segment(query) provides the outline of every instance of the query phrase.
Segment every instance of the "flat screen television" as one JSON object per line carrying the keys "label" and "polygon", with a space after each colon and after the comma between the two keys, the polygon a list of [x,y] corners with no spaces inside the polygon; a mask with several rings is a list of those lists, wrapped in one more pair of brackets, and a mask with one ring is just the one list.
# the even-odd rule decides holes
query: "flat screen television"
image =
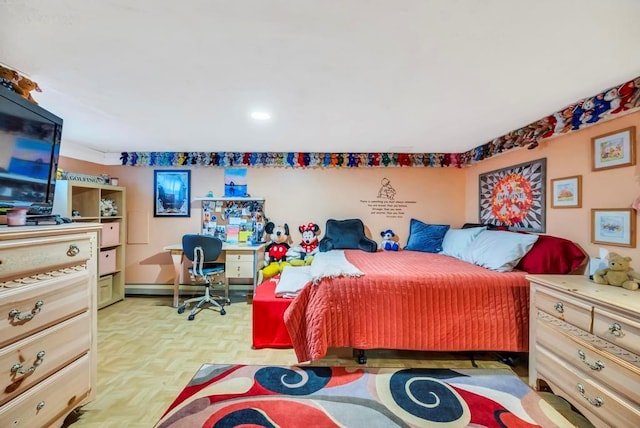
{"label": "flat screen television", "polygon": [[53,204],[55,185],[62,131],[63,120],[35,104],[28,101],[10,90],[0,86],[0,215],[5,215],[8,210],[14,208],[28,208],[27,216],[50,215]]}

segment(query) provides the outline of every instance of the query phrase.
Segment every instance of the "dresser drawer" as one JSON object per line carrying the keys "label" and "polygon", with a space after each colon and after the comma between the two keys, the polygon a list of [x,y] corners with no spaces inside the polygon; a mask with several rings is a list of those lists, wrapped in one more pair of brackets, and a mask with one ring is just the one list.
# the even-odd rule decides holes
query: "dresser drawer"
{"label": "dresser drawer", "polygon": [[226,251],[226,258],[225,256],[226,263],[233,262],[249,262],[253,264],[254,259],[254,255],[252,251]]}
{"label": "dresser drawer", "polygon": [[596,307],[594,310],[594,324],[593,333],[597,336],[605,340],[639,355],[640,355],[640,323],[636,320],[632,320]]}
{"label": "dresser drawer", "polygon": [[[589,413],[606,422],[609,426],[618,427],[636,426],[632,421],[640,421],[640,408],[637,403],[632,403],[620,397],[613,391],[604,386],[589,376],[582,373],[571,365],[555,357],[544,348],[539,347],[535,349],[538,374],[549,383],[556,394],[564,396],[575,406],[589,418]],[[599,399],[600,405],[596,405]]]}
{"label": "dresser drawer", "polygon": [[[36,384],[40,381],[89,351],[91,338],[87,326],[89,322],[89,316],[87,312],[33,335],[0,350],[0,406],[14,397]],[[16,367],[15,371],[11,368],[18,363],[23,367]]]}
{"label": "dresser drawer", "polygon": [[88,286],[91,282],[87,271],[78,271],[52,279],[38,282],[31,285],[17,288],[5,289],[0,294],[0,347],[35,333],[61,321],[72,317],[88,310],[90,299],[90,290]]}
{"label": "dresser drawer", "polygon": [[581,338],[576,338],[562,329],[554,326],[547,322],[537,319],[536,346],[541,346],[553,351],[554,354],[598,381],[625,396],[633,402],[640,403],[640,358],[635,358],[635,365],[627,361],[616,360],[609,355],[600,352],[589,344],[589,338],[596,338],[585,333]]}
{"label": "dresser drawer", "polygon": [[31,275],[35,273],[47,272],[68,266],[73,266],[82,264],[91,257],[91,245],[88,235],[73,235],[34,239],[28,239],[0,244],[0,281],[6,281]]}
{"label": "dresser drawer", "polygon": [[591,314],[592,308],[591,306],[562,294],[547,290],[543,290],[536,286],[534,299],[536,308],[566,322],[591,333]]}
{"label": "dresser drawer", "polygon": [[90,382],[90,365],[89,356],[85,355],[81,358],[14,399],[0,409],[0,427],[46,427],[56,421],[78,405],[88,396],[91,389]]}
{"label": "dresser drawer", "polygon": [[253,278],[254,274],[254,266],[253,262],[228,262],[225,266],[225,276],[228,278]]}

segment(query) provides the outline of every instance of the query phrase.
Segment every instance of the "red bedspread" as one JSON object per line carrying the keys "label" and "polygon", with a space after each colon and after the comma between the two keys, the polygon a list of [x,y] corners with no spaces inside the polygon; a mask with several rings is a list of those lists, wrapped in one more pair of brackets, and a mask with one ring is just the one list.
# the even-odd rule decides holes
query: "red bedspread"
{"label": "red bedspread", "polygon": [[307,284],[285,312],[285,322],[299,362],[321,359],[330,347],[349,347],[361,349],[391,349],[445,351],[505,351],[528,352],[529,285],[523,272],[498,273],[443,255],[410,251],[369,253],[357,250],[346,250],[347,259],[366,274],[360,277],[325,278],[316,285]]}

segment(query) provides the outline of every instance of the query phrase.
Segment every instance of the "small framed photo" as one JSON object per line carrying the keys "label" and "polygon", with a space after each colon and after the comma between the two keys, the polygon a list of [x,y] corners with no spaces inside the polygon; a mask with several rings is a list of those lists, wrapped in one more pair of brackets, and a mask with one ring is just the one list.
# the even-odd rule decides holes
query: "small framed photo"
{"label": "small framed photo", "polygon": [[635,248],[636,244],[636,213],[634,209],[630,208],[626,209],[591,209],[591,222],[592,226],[591,241],[593,243]]}
{"label": "small framed photo", "polygon": [[190,217],[190,170],[154,170],[154,177],[155,198],[154,202],[154,217]]}
{"label": "small framed photo", "polygon": [[551,208],[581,208],[581,196],[582,178],[581,174],[576,176],[566,177],[554,179],[551,180]]}
{"label": "small framed photo", "polygon": [[636,164],[635,155],[635,126],[627,128],[592,138],[592,170],[595,171],[634,165]]}

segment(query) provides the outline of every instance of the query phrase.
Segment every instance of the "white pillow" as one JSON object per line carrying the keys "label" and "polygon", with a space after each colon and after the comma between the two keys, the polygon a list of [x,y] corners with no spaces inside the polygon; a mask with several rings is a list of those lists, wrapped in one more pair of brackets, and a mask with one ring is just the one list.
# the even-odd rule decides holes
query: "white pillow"
{"label": "white pillow", "polygon": [[449,229],[445,235],[442,244],[442,250],[440,254],[446,255],[460,259],[463,259],[466,249],[479,234],[487,229],[486,225],[485,227],[479,227],[463,229]]}
{"label": "white pillow", "polygon": [[495,231],[485,230],[480,233],[472,242],[465,253],[464,259],[479,266],[492,270],[500,272],[509,272],[513,270],[520,260],[531,249],[538,238],[538,235],[532,234],[524,234],[505,231]]}

